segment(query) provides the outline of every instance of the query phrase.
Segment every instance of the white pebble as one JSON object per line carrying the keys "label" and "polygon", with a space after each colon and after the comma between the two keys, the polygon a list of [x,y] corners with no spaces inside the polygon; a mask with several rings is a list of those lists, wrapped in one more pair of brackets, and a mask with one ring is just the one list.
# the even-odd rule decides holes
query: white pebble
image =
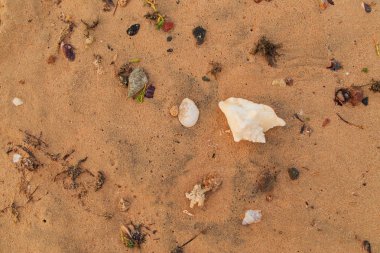
{"label": "white pebble", "polygon": [[257,223],[260,222],[262,217],[261,210],[248,210],[245,212],[245,216],[242,222],[242,225],[248,225],[253,223]]}
{"label": "white pebble", "polygon": [[15,153],[13,156],[13,160],[12,158],[13,162],[13,163],[17,163],[21,160],[22,156],[19,154]]}
{"label": "white pebble", "polygon": [[179,112],[178,117],[181,124],[186,127],[190,127],[194,126],[197,122],[199,117],[199,110],[195,104],[191,99],[187,98],[185,98],[181,103],[179,107]]}
{"label": "white pebble", "polygon": [[12,101],[12,102],[15,106],[19,106],[23,104],[24,102],[19,98],[15,97]]}

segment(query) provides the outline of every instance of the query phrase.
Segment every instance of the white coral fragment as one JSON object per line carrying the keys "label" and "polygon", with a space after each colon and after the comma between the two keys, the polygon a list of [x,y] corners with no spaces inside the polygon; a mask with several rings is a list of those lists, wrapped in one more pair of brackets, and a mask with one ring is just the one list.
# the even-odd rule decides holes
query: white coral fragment
{"label": "white coral fragment", "polygon": [[195,186],[194,184],[193,190],[189,193],[185,193],[186,199],[187,197],[190,201],[190,208],[193,208],[197,203],[199,207],[202,207],[204,204],[205,198],[205,194],[208,190],[209,189],[204,189],[200,184],[196,184]]}
{"label": "white coral fragment", "polygon": [[248,225],[253,223],[257,223],[261,221],[262,215],[261,210],[248,210],[245,212],[245,216],[242,222],[242,225]]}
{"label": "white coral fragment", "polygon": [[245,99],[231,97],[224,101],[219,102],[219,106],[223,113],[225,114],[235,142],[239,142],[241,140],[246,140],[254,142],[264,143],[266,142],[264,132],[276,126],[285,126],[285,121],[277,116],[273,109],[267,105],[255,103]]}

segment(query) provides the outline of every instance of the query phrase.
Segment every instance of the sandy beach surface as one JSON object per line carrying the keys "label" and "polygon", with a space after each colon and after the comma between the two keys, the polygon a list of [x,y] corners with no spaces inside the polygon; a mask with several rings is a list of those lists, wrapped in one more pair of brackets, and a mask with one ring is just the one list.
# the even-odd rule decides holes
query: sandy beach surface
{"label": "sandy beach surface", "polygon": [[[127,6],[106,12],[102,1],[0,0],[0,193],[0,252],[140,252],[140,249],[129,249],[121,242],[120,225],[141,224],[147,240],[141,245],[141,252],[168,252],[197,235],[195,239],[183,247],[184,252],[287,252],[299,253],[367,252],[362,249],[363,240],[369,240],[373,252],[380,252],[380,95],[363,86],[364,96],[369,98],[369,105],[336,105],[333,100],[336,88],[364,84],[380,79],[380,57],[376,54],[375,42],[380,39],[380,1],[373,1],[371,13],[366,13],[358,0],[335,0],[335,4],[321,10],[317,0],[230,1],[226,0],[193,1],[185,0],[156,0],[157,8],[174,22],[174,29],[168,32],[156,29],[153,21],[143,17],[151,9],[139,0],[130,0]],[[271,106],[287,124],[270,130],[266,133],[267,143],[234,142],[225,117],[217,103],[230,97],[239,97]],[[116,74],[121,65],[136,57],[142,61],[130,65],[144,68],[156,90],[153,98],[140,103],[127,96],[127,88],[120,83]],[[224,179],[218,190],[207,195],[204,207],[189,208],[189,200],[184,196],[206,175],[216,172]],[[191,98],[200,110],[199,120],[194,127],[186,128],[168,110],[186,97]],[[282,45],[276,68],[269,66],[263,56],[249,54],[262,36]],[[62,31],[68,25],[64,20],[75,23],[72,33],[64,40],[75,48],[75,61],[69,61],[57,46]],[[30,156],[25,150],[32,152],[39,164],[32,172],[12,162],[15,153]],[[246,226],[240,224],[247,209],[262,210],[262,222]],[[276,175],[269,191],[257,191],[259,176],[265,172]],[[207,31],[204,43],[198,46],[191,30],[198,26],[204,27]],[[303,114],[306,124],[313,129],[311,134],[299,134],[303,123],[294,117],[295,113]],[[281,87],[272,85],[273,79],[291,77],[294,81],[292,86]],[[222,69],[216,78],[209,74],[211,61],[221,63]],[[344,68],[337,71],[327,70],[331,57],[339,60]],[[300,174],[298,180],[290,180],[287,170],[292,167],[298,168]],[[141,24],[136,36],[129,36],[126,31],[132,24]],[[100,24],[87,32],[81,19],[89,23],[98,19]],[[82,169],[74,185],[71,179],[70,169]],[[130,203],[129,210],[121,211],[119,202],[122,197]],[[98,191],[98,170],[104,172],[105,182]],[[85,44],[86,34],[94,37],[93,44]],[[16,97],[24,102],[16,107],[11,101]],[[348,121],[361,127],[345,124],[336,113]],[[97,66],[93,55],[100,55],[102,60]],[[206,75],[211,79],[208,83],[201,78]],[[331,123],[321,127],[327,117]],[[76,164],[87,156],[86,162]]]}

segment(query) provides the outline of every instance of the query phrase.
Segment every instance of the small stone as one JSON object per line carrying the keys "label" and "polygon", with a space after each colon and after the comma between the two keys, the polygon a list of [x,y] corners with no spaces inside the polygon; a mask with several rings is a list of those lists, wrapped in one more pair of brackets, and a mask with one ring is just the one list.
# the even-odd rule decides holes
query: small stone
{"label": "small stone", "polygon": [[370,98],[366,97],[362,99],[362,103],[366,106],[368,106],[369,101],[367,100]]}
{"label": "small stone", "polygon": [[50,55],[47,60],[48,65],[49,64],[51,64],[55,63],[55,62],[57,58],[55,55]]}
{"label": "small stone", "polygon": [[85,40],[85,44],[88,45],[92,44],[94,41],[94,37],[91,35],[89,35]]}
{"label": "small stone", "polygon": [[119,207],[120,211],[124,212],[128,211],[131,205],[131,204],[127,199],[123,198],[121,198],[119,202]]}
{"label": "small stone", "polygon": [[148,78],[146,74],[142,68],[135,68],[130,74],[128,78],[128,97],[132,97],[136,95],[137,93],[141,91],[148,82]]}
{"label": "small stone", "polygon": [[12,159],[13,163],[17,163],[20,162],[20,161],[22,157],[20,154],[14,153],[16,154],[14,154]]}
{"label": "small stone", "polygon": [[294,82],[294,81],[291,77],[287,77],[284,79],[287,86],[292,86]]}
{"label": "small stone", "polygon": [[204,43],[205,38],[206,34],[206,30],[203,27],[199,26],[195,28],[194,28],[192,32],[197,42],[197,45],[200,45]]}
{"label": "small stone", "polygon": [[364,2],[362,2],[362,6],[366,13],[370,13],[372,10],[371,6],[368,4]]}
{"label": "small stone", "polygon": [[248,210],[245,212],[245,216],[242,222],[242,225],[247,225],[260,222],[262,218],[262,215],[261,210]]}
{"label": "small stone", "polygon": [[162,27],[163,31],[168,32],[174,28],[174,23],[170,21],[165,21]]}
{"label": "small stone", "polygon": [[206,82],[210,82],[210,78],[206,76],[204,76],[203,75],[202,80]]}
{"label": "small stone", "polygon": [[124,7],[127,6],[127,5],[129,1],[130,0],[118,0],[118,4],[120,7]]}
{"label": "small stone", "polygon": [[168,50],[166,51],[170,53],[174,51],[173,50],[172,48],[168,48],[170,49],[166,49]]}
{"label": "small stone", "polygon": [[287,86],[286,81],[283,79],[276,79],[272,81],[272,85],[274,86],[285,87]]}
{"label": "small stone", "polygon": [[177,117],[179,113],[179,109],[177,105],[173,105],[170,109],[170,115],[174,117]]}
{"label": "small stone", "polygon": [[189,128],[194,126],[197,122],[199,118],[199,110],[194,101],[188,98],[184,98],[179,107],[179,111],[178,118],[181,124],[185,127]]}
{"label": "small stone", "polygon": [[74,47],[70,44],[67,44],[63,42],[61,44],[61,49],[65,56],[69,61],[74,61],[75,59],[75,51]]}
{"label": "small stone", "polygon": [[12,101],[12,102],[15,106],[19,106],[23,104],[24,102],[19,98],[15,97]]}
{"label": "small stone", "polygon": [[288,171],[289,176],[291,180],[295,180],[299,178],[299,174],[300,174],[298,169],[293,167],[291,168],[289,168]]}
{"label": "small stone", "polygon": [[134,24],[132,25],[127,29],[127,33],[129,36],[133,36],[137,34],[140,28],[140,24]]}
{"label": "small stone", "polygon": [[167,38],[167,42],[168,42],[172,41],[173,37],[172,36],[168,36]]}

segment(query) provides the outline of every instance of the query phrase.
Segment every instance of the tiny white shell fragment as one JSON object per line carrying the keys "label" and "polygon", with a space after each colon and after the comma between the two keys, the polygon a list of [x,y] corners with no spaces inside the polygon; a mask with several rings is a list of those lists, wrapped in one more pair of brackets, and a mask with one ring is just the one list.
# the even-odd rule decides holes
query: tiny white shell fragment
{"label": "tiny white shell fragment", "polygon": [[94,41],[94,37],[92,35],[88,35],[90,36],[86,37],[85,42],[86,45],[89,45],[93,43]]}
{"label": "tiny white shell fragment", "polygon": [[20,161],[22,157],[20,154],[15,153],[14,155],[13,153],[13,158],[12,159],[13,163],[17,163],[20,162]]}
{"label": "tiny white shell fragment", "polygon": [[276,79],[272,81],[272,85],[274,86],[285,87],[287,86],[286,81],[283,79]]}
{"label": "tiny white shell fragment", "polygon": [[266,143],[264,132],[276,126],[285,126],[285,121],[277,116],[273,109],[267,105],[255,103],[245,99],[231,97],[224,101],[219,102],[219,107],[225,115],[229,126],[232,132],[235,143],[243,140],[247,140],[253,142]]}
{"label": "tiny white shell fragment", "polygon": [[180,122],[183,126],[188,127],[188,128],[193,126],[197,123],[199,116],[199,110],[195,104],[191,99],[187,98],[184,98],[179,107],[179,111],[178,118]]}
{"label": "tiny white shell fragment", "polygon": [[260,222],[262,217],[261,210],[248,210],[245,212],[245,216],[242,222],[242,225],[248,225],[253,223],[257,223]]}
{"label": "tiny white shell fragment", "polygon": [[19,98],[15,97],[12,101],[12,102],[15,106],[19,106],[23,104],[24,102]]}
{"label": "tiny white shell fragment", "polygon": [[176,117],[177,117],[179,113],[179,109],[177,105],[173,105],[170,109],[170,111],[169,111],[171,116]]}

